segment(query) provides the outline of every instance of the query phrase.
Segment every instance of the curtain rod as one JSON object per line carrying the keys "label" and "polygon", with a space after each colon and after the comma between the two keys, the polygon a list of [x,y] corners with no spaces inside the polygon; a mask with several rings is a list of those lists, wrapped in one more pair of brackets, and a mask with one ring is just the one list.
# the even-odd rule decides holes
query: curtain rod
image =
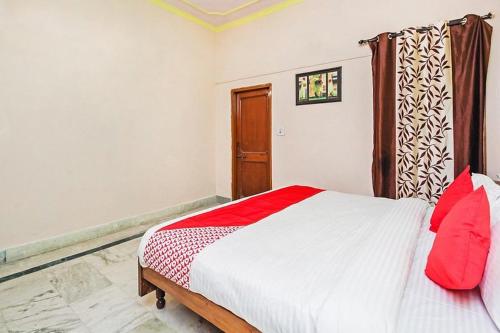
{"label": "curtain rod", "polygon": [[[460,19],[456,19],[448,21],[448,26],[452,26],[462,24],[460,25],[464,25],[467,21],[467,17],[464,17]],[[377,41],[378,42],[379,37],[377,36],[372,38],[363,40],[359,40],[359,45],[362,45],[366,43],[371,42]],[[418,28],[417,31],[421,33],[426,32],[432,29],[433,25],[430,25],[430,26]],[[389,38],[391,39],[395,37],[398,37],[403,35],[402,31],[398,32],[389,33]],[[495,16],[494,15],[491,11],[487,14],[480,17],[485,20],[491,19]]]}

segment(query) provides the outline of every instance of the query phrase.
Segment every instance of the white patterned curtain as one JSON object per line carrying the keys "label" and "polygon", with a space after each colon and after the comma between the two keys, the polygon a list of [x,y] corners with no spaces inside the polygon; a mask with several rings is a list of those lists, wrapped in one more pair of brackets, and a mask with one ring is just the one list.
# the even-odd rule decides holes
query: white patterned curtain
{"label": "white patterned curtain", "polygon": [[416,197],[435,203],[454,177],[453,146],[453,123],[451,43],[448,24],[443,22],[432,26],[426,33],[418,32],[416,28],[405,29],[397,44],[396,83],[396,192],[398,198],[407,197]]}

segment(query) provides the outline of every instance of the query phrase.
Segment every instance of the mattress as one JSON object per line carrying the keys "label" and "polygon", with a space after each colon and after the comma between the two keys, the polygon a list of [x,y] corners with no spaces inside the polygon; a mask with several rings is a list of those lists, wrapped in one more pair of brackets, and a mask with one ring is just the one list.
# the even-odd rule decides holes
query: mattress
{"label": "mattress", "polygon": [[424,273],[428,255],[433,243],[435,234],[428,230],[432,209],[428,209],[426,220],[423,226],[419,238],[413,263],[401,306],[397,331],[403,333],[441,333],[445,332],[462,333],[476,332],[481,333],[495,333],[499,332],[484,306],[478,289],[467,291],[449,291],[440,287],[427,278]]}
{"label": "mattress", "polygon": [[[464,332],[499,333],[482,302],[478,290],[455,292],[442,289],[427,278],[424,273],[425,264],[435,236],[428,228],[432,210],[422,201],[415,199],[392,200],[344,194],[326,190],[265,218],[259,222],[237,230],[209,245],[196,255],[190,267],[190,290],[198,293],[238,315],[263,332],[310,333],[322,332],[419,333]],[[184,217],[151,228],[144,236],[139,251],[140,262],[144,267],[144,246],[155,232],[166,226],[184,220]]]}
{"label": "mattress", "polygon": [[[396,331],[397,317],[411,265],[420,229],[428,205],[419,199],[390,200],[325,191],[291,206],[260,221],[231,233],[209,245],[196,255],[191,265],[189,275],[190,280],[189,289],[202,295],[238,315],[263,332],[311,333],[322,332],[372,332],[390,333]],[[139,250],[141,262],[144,266],[144,245],[158,227],[147,232]]]}

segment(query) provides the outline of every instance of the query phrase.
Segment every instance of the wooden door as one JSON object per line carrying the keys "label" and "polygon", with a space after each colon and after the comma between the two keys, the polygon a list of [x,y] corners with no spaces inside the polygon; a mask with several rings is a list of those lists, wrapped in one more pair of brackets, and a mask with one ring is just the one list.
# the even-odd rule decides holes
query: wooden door
{"label": "wooden door", "polygon": [[237,89],[232,90],[232,166],[232,195],[233,199],[238,199],[270,190],[272,185],[271,172],[271,84]]}

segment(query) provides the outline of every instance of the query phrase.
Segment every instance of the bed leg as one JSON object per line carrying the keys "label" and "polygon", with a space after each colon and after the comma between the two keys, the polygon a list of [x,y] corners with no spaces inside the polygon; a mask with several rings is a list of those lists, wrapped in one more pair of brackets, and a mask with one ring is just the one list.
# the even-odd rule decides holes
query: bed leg
{"label": "bed leg", "polygon": [[157,309],[163,309],[165,306],[165,292],[162,290],[158,288],[156,290],[156,299],[157,297],[156,305]]}

